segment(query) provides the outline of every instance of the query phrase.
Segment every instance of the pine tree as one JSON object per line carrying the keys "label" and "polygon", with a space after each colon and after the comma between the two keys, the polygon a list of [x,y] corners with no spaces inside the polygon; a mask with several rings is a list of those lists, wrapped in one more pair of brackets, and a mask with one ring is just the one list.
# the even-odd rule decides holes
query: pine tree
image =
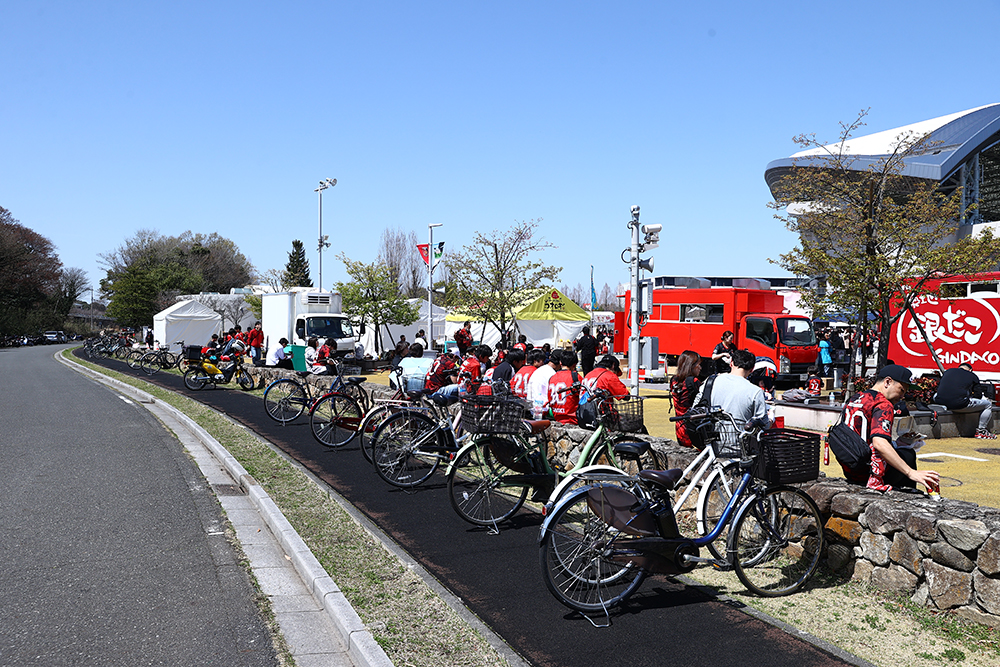
{"label": "pine tree", "polygon": [[301,240],[296,239],[292,241],[292,250],[288,255],[288,261],[285,268],[283,276],[283,282],[286,287],[293,287],[297,286],[306,287],[314,287],[310,277],[310,271],[303,244]]}

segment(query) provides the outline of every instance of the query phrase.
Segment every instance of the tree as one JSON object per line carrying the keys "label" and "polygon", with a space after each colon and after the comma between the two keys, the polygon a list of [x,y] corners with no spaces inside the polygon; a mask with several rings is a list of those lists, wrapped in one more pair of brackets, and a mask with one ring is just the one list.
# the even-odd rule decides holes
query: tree
{"label": "tree", "polygon": [[7,209],[0,207],[0,334],[11,335],[23,334],[62,324],[62,319],[57,317],[56,301],[59,295],[62,266],[50,240],[34,231],[20,224]]}
{"label": "tree", "polygon": [[535,236],[540,219],[515,224],[509,231],[494,230],[489,236],[477,232],[471,245],[449,255],[445,261],[456,293],[454,302],[468,313],[470,318],[492,324],[502,332],[506,332],[510,323],[516,325],[513,314],[516,308],[541,289],[546,289],[558,278],[561,268],[546,265],[534,259],[534,254],[555,246]]}
{"label": "tree", "polygon": [[[867,114],[864,110],[852,124],[844,124],[838,141],[826,146],[810,135],[797,136],[794,141],[812,154],[796,162],[779,184],[775,201],[770,205],[789,230],[799,233],[799,245],[773,262],[798,276],[818,278],[816,287],[803,289],[803,300],[816,314],[847,313],[866,329],[869,310],[876,314],[885,341],[892,325],[920,296],[938,292],[927,285],[929,279],[972,273],[993,268],[1000,262],[1000,245],[987,228],[982,234],[953,241],[961,211],[961,189],[949,194],[941,191],[935,183],[904,177],[905,159],[933,149],[926,137],[911,134],[898,137],[890,152],[863,170],[853,168],[857,158],[848,152],[848,142]],[[887,345],[879,345],[879,366],[886,364]]]}
{"label": "tree", "polygon": [[247,314],[253,311],[242,295],[221,294],[199,295],[195,300],[216,312],[222,319],[220,324],[223,331],[235,326]]}
{"label": "tree", "polygon": [[341,294],[343,312],[352,318],[375,328],[375,344],[377,350],[382,350],[381,330],[384,325],[391,324],[407,326],[416,321],[419,315],[419,308],[410,305],[401,293],[397,282],[393,279],[392,272],[388,266],[379,262],[369,264],[351,260],[342,253],[337,256],[344,264],[348,274],[353,279],[349,282],[337,282],[334,289]]}
{"label": "tree", "polygon": [[399,284],[402,294],[412,298],[426,292],[427,273],[426,266],[419,258],[419,253],[417,249],[418,242],[415,233],[411,231],[407,233],[397,229],[384,229],[381,237],[378,261],[384,264],[388,267],[393,278]]}
{"label": "tree", "polygon": [[[110,298],[109,312],[140,313],[150,307],[154,313],[173,304],[177,295],[198,293],[203,291],[227,293],[234,287],[242,287],[254,280],[255,271],[252,265],[231,240],[214,233],[207,235],[186,232],[176,237],[166,237],[152,230],[142,229],[113,251],[99,256],[107,276],[100,281],[102,295]],[[116,300],[123,298],[125,294],[133,296],[141,293],[142,303],[114,305]],[[138,272],[145,273],[139,292],[135,291]],[[151,307],[147,299],[147,289],[152,289]],[[126,287],[126,292],[120,295],[115,291],[120,287]],[[148,320],[132,324],[149,325]]]}
{"label": "tree", "polygon": [[283,288],[300,286],[303,287],[314,287],[310,277],[309,265],[302,241],[295,238],[292,242],[292,251],[288,253],[288,260],[284,271],[282,275],[282,282]]}
{"label": "tree", "polygon": [[615,298],[616,294],[606,282],[600,291],[598,299],[598,310],[611,311],[616,309],[617,304]]}
{"label": "tree", "polygon": [[150,325],[154,316],[160,309],[157,304],[158,289],[147,267],[140,264],[133,264],[118,273],[113,280],[105,279],[101,281],[102,291],[110,292],[113,296],[107,308],[107,315],[123,325],[137,327]]}

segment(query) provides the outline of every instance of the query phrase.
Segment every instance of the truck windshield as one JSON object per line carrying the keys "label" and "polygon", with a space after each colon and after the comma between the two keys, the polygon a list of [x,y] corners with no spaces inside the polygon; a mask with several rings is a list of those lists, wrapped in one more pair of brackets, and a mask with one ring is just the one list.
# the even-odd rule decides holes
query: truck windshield
{"label": "truck windshield", "polygon": [[315,337],[322,340],[328,338],[338,339],[354,337],[354,332],[351,323],[345,317],[310,317],[307,321],[308,332],[306,338],[311,337]]}
{"label": "truck windshield", "polygon": [[808,346],[815,345],[816,341],[811,320],[802,318],[779,318],[777,321],[780,339],[783,344],[790,346]]}

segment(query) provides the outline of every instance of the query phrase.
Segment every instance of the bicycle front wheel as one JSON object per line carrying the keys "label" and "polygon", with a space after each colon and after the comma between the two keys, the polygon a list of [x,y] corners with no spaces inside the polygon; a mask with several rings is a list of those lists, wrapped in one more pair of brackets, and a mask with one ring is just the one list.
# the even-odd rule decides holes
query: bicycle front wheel
{"label": "bicycle front wheel", "polygon": [[800,589],[814,574],[819,564],[824,543],[822,518],[815,502],[803,491],[790,487],[776,487],[754,496],[741,509],[734,523],[728,549],[738,578],[751,592],[764,597],[773,597],[791,594]]}
{"label": "bicycle front wheel", "polygon": [[591,510],[590,502],[600,502],[600,487],[580,489],[562,505],[547,523],[547,529],[540,545],[540,562],[547,589],[565,606],[585,614],[603,612],[625,602],[638,588],[646,577],[646,572],[634,563],[611,559],[616,546],[627,546],[628,538],[602,520]]}
{"label": "bicycle front wheel", "polygon": [[449,470],[448,481],[449,496],[453,508],[464,520],[475,525],[492,526],[513,516],[525,502],[529,488],[527,484],[508,483],[503,478],[516,474],[498,461],[496,457],[491,455],[490,449],[493,439],[468,444],[459,454]]}
{"label": "bicycle front wheel", "polygon": [[143,354],[143,352],[138,350],[131,350],[126,356],[125,360],[130,369],[139,370],[139,364]]}
{"label": "bicycle front wheel", "polygon": [[373,452],[374,434],[381,425],[393,412],[393,408],[387,405],[383,405],[367,412],[359,430],[360,448],[363,456],[369,463],[373,463]]}
{"label": "bicycle front wheel", "polygon": [[141,370],[148,375],[152,375],[156,373],[160,370],[160,358],[154,353],[147,353],[141,357],[139,364]]}
{"label": "bicycle front wheel", "polygon": [[[741,474],[738,462],[734,461],[725,464],[717,474],[713,473],[699,491],[697,510],[697,527],[700,535],[707,535],[715,528],[739,483]],[[728,542],[729,526],[725,526],[715,540],[706,546],[714,558],[721,560],[725,560],[725,546]]]}
{"label": "bicycle front wheel", "polygon": [[436,448],[443,451],[443,434],[435,421],[419,412],[403,411],[391,416],[378,428],[373,437],[372,450],[374,467],[379,476],[388,483],[401,488],[415,487],[430,477],[436,470],[440,462],[440,456],[423,448]]}
{"label": "bicycle front wheel", "polygon": [[336,448],[342,447],[352,440],[358,432],[362,417],[360,406],[349,396],[337,393],[332,393],[324,396],[317,401],[310,413],[310,426],[313,437],[319,442],[327,447]]}
{"label": "bicycle front wheel", "polygon": [[268,386],[264,393],[264,403],[267,414],[273,419],[284,424],[297,419],[305,410],[308,401],[305,389],[298,383],[290,379],[280,379]]}

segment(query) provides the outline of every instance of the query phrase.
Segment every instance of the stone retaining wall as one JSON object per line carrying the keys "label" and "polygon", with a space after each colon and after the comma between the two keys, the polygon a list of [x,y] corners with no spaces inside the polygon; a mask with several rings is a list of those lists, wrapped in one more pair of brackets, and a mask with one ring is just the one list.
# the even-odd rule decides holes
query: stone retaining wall
{"label": "stone retaining wall", "polygon": [[[842,479],[821,477],[818,481],[800,485],[816,500],[825,522],[825,533],[828,540],[826,564],[829,569],[882,589],[907,595],[918,604],[941,610],[952,610],[975,621],[1000,627],[1000,510],[948,498],[936,501],[922,495],[897,492],[882,493],[849,485]],[[547,439],[549,455],[557,465],[572,467],[576,463],[582,445],[593,433],[584,429],[553,425],[542,437]],[[667,439],[636,435],[636,439],[646,440],[666,458],[668,467],[685,467],[693,460],[696,453]],[[268,383],[289,372],[266,368],[255,368],[250,371]],[[365,384],[373,397],[389,396],[392,392],[385,386]],[[327,387],[330,378],[312,376],[306,379],[319,388]],[[691,507],[697,494],[692,494]]]}
{"label": "stone retaining wall", "polygon": [[[821,477],[818,481],[801,485],[816,501],[825,521],[825,534],[828,540],[826,566],[862,583],[910,596],[917,604],[941,610],[952,610],[975,621],[1000,627],[1000,509],[982,507],[973,503],[945,498],[937,502],[922,495],[895,492],[881,493],[850,485],[842,479]],[[550,454],[560,462],[573,464],[591,431],[554,426],[547,433]],[[696,454],[671,440],[644,436],[634,436],[649,442],[667,458],[669,467],[686,467]],[[689,506],[696,502],[696,494],[692,494]]]}

